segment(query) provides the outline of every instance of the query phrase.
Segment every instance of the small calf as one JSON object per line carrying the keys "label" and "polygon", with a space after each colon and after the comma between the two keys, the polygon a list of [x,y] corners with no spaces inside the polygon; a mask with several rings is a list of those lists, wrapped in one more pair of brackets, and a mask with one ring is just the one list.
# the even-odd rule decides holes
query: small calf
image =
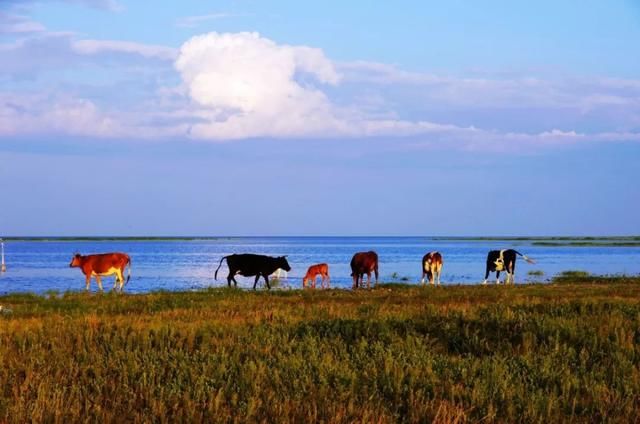
{"label": "small calf", "polygon": [[302,281],[303,288],[307,288],[307,281],[311,281],[311,288],[316,289],[316,280],[318,275],[322,276],[321,277],[321,287],[325,288],[325,280],[327,284],[326,288],[330,288],[330,281],[328,264],[324,263],[320,263],[309,267],[307,272]]}

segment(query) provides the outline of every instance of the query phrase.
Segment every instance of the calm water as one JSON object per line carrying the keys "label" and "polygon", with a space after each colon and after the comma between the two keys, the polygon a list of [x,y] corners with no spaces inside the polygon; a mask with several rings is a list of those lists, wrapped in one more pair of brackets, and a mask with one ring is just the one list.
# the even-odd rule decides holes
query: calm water
{"label": "calm water", "polygon": [[[435,240],[424,237],[271,237],[267,238],[235,238],[201,241],[25,241],[5,242],[7,272],[0,275],[0,293],[19,292],[43,293],[49,290],[84,290],[84,278],[79,269],[68,267],[72,254],[77,251],[84,254],[117,251],[127,252],[132,257],[132,278],[126,288],[127,292],[146,292],[156,290],[189,290],[226,285],[227,268],[224,263],[218,275],[219,281],[214,281],[213,274],[221,257],[233,253],[255,253],[271,255],[287,255],[292,269],[281,287],[299,287],[301,279],[309,265],[320,262],[329,263],[333,287],[351,287],[349,262],[354,252],[374,249],[379,254],[381,281],[398,281],[404,276],[413,284],[420,280],[422,254],[432,250],[439,250],[444,256],[442,283],[472,284],[482,282],[487,250],[513,247],[536,260],[537,264],[533,266],[519,260],[516,272],[517,282],[547,280],[557,273],[566,270],[583,270],[598,274],[640,274],[640,247],[558,247],[532,246],[530,242]],[[237,276],[241,287],[252,287],[253,279]],[[545,273],[542,277],[529,277],[526,272],[539,269]],[[103,278],[105,289],[112,286],[114,277]],[[97,288],[92,280],[92,291]]]}

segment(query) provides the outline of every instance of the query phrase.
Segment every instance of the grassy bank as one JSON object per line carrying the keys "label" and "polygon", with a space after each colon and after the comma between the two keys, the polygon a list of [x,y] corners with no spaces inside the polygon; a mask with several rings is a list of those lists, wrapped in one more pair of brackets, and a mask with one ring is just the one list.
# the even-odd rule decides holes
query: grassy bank
{"label": "grassy bank", "polygon": [[640,278],[604,279],[595,278],[559,284],[516,286],[463,286],[438,288],[390,285],[369,291],[309,291],[255,292],[221,289],[192,293],[160,293],[125,296],[72,294],[47,299],[23,294],[0,297],[5,312],[0,313],[0,422],[57,421],[143,422],[206,421],[210,422],[283,421],[306,422],[487,421],[491,422],[640,421]]}

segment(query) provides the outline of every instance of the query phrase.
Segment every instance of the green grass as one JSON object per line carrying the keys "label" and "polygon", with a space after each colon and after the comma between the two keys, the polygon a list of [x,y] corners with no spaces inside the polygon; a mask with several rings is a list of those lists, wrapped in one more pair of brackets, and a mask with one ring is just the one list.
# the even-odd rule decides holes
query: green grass
{"label": "green grass", "polygon": [[319,422],[632,422],[640,420],[640,278],[574,275],[579,281],[571,282],[567,274],[561,284],[542,285],[421,287],[389,283],[368,291],[323,290],[251,291],[216,289],[199,292],[162,292],[140,295],[64,293],[45,297],[23,294],[0,297],[0,304],[13,311],[0,316],[0,422]]}
{"label": "green grass", "polygon": [[531,270],[529,271],[528,271],[527,275],[532,276],[534,276],[539,277],[544,275],[544,271],[540,270]]}

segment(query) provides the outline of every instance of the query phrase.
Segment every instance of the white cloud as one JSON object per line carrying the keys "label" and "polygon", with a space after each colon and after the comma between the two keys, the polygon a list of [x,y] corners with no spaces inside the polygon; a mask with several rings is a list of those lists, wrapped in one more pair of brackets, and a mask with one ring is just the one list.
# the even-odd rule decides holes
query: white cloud
{"label": "white cloud", "polygon": [[[394,65],[366,62],[335,63],[318,48],[280,44],[256,33],[206,34],[189,39],[179,50],[171,47],[113,40],[78,39],[77,34],[42,32],[27,35],[0,47],[0,109],[0,135],[66,134],[86,137],[151,139],[190,138],[215,142],[251,138],[357,138],[384,137],[413,148],[448,148],[510,150],[590,142],[640,141],[640,81],[608,78],[547,79],[539,77],[484,77],[464,78],[406,71]],[[517,119],[512,126],[506,114]]]}
{"label": "white cloud", "polygon": [[[209,122],[193,126],[191,133],[196,138],[226,139],[311,135],[320,136],[324,131],[336,132],[344,123],[339,121],[327,96],[318,88],[318,84],[337,84],[340,78],[331,61],[326,58],[321,50],[307,47],[280,45],[255,33],[220,34],[211,33],[194,37],[183,45],[175,65],[183,80],[190,97],[204,110]],[[304,84],[298,79],[303,73],[311,80]]]}
{"label": "white cloud", "polygon": [[521,108],[539,107],[550,108],[575,108],[584,112],[601,106],[639,104],[640,80],[631,80],[608,78],[566,77],[546,78],[523,75],[507,77],[460,77],[405,71],[394,65],[374,62],[356,61],[339,63],[335,66],[344,76],[345,83],[384,86],[386,90],[391,90],[406,87],[414,90],[419,87],[416,97],[421,101],[448,107],[498,107]]}
{"label": "white cloud", "polygon": [[62,134],[84,136],[112,137],[121,135],[123,132],[120,123],[101,112],[95,104],[85,99],[74,98],[69,96],[65,97],[48,98],[41,95],[16,96],[5,93],[0,93],[0,134],[4,135],[53,134]]}
{"label": "white cloud", "polygon": [[220,34],[211,33],[194,37],[183,45],[176,63],[176,69],[180,72],[187,92],[197,105],[197,115],[206,121],[192,125],[189,135],[197,139],[226,140],[259,137],[358,137],[392,135],[411,135],[423,133],[449,131],[458,127],[422,121],[413,122],[388,118],[382,119],[373,119],[352,106],[340,107],[332,103],[321,87],[338,85],[342,77],[321,50],[304,46],[280,45],[255,33]]}

